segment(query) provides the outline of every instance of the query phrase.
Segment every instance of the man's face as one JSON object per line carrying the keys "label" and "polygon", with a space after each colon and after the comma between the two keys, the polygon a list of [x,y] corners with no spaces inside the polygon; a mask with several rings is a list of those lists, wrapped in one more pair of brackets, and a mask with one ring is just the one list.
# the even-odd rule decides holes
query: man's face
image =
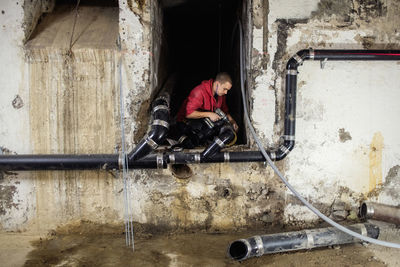
{"label": "man's face", "polygon": [[216,82],[216,92],[218,96],[222,96],[227,94],[230,89],[231,89],[232,85],[231,83],[227,82],[224,83]]}

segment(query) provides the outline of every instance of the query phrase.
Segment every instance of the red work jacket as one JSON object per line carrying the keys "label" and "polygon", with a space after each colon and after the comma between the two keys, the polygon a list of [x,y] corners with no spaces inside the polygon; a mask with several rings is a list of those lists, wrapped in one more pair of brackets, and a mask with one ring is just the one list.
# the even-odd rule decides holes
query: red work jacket
{"label": "red work jacket", "polygon": [[217,108],[219,108],[228,115],[228,108],[226,104],[226,96],[218,96],[215,100],[212,90],[213,79],[204,81],[193,89],[183,103],[178,112],[177,117],[177,121],[183,121],[187,116],[195,111],[213,111]]}

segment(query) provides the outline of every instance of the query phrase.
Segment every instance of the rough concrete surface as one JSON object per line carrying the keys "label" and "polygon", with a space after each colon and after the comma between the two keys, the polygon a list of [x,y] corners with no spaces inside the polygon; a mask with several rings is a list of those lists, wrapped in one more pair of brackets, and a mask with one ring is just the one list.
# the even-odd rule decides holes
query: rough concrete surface
{"label": "rough concrete surface", "polygon": [[[357,243],[353,244],[293,252],[268,255],[239,262],[234,261],[228,258],[226,252],[231,241],[255,235],[289,231],[289,229],[271,228],[236,233],[214,232],[209,233],[197,232],[182,234],[175,233],[163,234],[151,234],[142,231],[138,225],[134,252],[125,245],[125,238],[122,232],[123,226],[111,225],[101,225],[85,222],[70,225],[51,232],[46,236],[31,236],[18,233],[4,233],[0,235],[0,260],[3,266],[131,266],[225,266],[367,266],[398,266],[400,258],[397,250]],[[381,230],[381,238],[387,238],[391,241],[400,240],[400,231],[391,225],[379,223]]]}
{"label": "rough concrete surface", "polygon": [[[0,23],[2,40],[0,44],[0,146],[5,153],[27,154],[32,153],[117,153],[121,152],[120,111],[124,112],[127,149],[131,150],[147,130],[150,104],[165,74],[159,69],[163,38],[162,6],[159,1],[119,1],[119,8],[80,7],[71,52],[69,48],[75,13],[53,9],[54,1],[37,0],[27,1],[24,6],[18,1],[1,1]],[[353,218],[360,201],[377,198],[386,204],[399,205],[398,173],[400,146],[397,135],[399,107],[399,62],[327,62],[322,69],[319,62],[305,62],[298,77],[296,146],[286,159],[278,164],[279,168],[303,195],[328,215]],[[258,0],[244,2],[242,13],[245,35],[247,86],[252,121],[266,146],[278,146],[283,129],[285,74],[285,62],[298,50],[307,48],[374,49],[398,49],[400,42],[398,29],[400,8],[399,1],[333,1],[304,0],[298,1]],[[133,170],[129,172],[133,218],[136,222],[167,230],[182,230],[232,231],[244,227],[287,224],[306,226],[316,222],[317,218],[302,206],[283,186],[269,167],[260,163],[224,164],[190,165],[193,176],[186,180],[177,179],[170,170]],[[100,171],[52,171],[1,173],[0,223],[2,230],[14,231],[27,230],[46,231],[74,220],[86,220],[102,223],[121,223],[124,217],[123,198],[123,182],[119,173]],[[345,202],[345,209],[331,211],[332,203]],[[251,138],[246,145],[235,150],[256,149]],[[121,50],[115,43],[118,34],[121,38]],[[120,85],[122,89],[122,111],[120,105]]]}

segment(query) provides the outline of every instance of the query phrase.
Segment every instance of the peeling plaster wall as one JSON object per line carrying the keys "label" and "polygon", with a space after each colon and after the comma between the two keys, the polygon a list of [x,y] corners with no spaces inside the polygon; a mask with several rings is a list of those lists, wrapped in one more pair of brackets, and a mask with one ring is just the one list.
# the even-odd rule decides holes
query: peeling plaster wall
{"label": "peeling plaster wall", "polygon": [[[94,51],[88,50],[76,51],[76,62],[68,62],[62,53],[54,52],[49,62],[39,62],[46,50],[25,55],[23,44],[29,31],[25,25],[35,25],[40,12],[38,5],[52,1],[33,1],[28,13],[16,1],[2,1],[0,15],[2,31],[0,75],[0,144],[2,153],[113,153],[121,150],[120,129],[119,85],[122,84],[127,150],[131,150],[147,130],[151,100],[165,79],[162,24],[162,8],[157,1],[119,1],[119,34],[121,38],[121,50]],[[400,142],[396,140],[398,107],[394,99],[399,99],[400,69],[398,62],[329,62],[321,69],[319,62],[306,62],[299,69],[296,147],[285,160],[277,164],[297,189],[326,214],[332,214],[332,206],[340,206],[348,212],[355,209],[361,199],[370,199],[398,206]],[[248,78],[247,83],[252,121],[267,147],[277,143],[282,132],[284,108],[284,68],[287,60],[297,51],[308,47],[319,48],[400,48],[400,37],[398,31],[400,7],[396,1],[328,1],[304,0],[298,1],[254,0],[243,3],[250,11],[243,14]],[[290,194],[268,167],[261,163],[191,165],[194,176],[186,180],[176,179],[169,170],[133,170],[129,172],[133,217],[134,221],[148,225],[152,231],[197,229],[213,231],[269,225],[279,223],[310,223],[317,219]],[[2,230],[47,230],[75,220],[86,220],[104,223],[123,223],[123,183],[119,174],[100,171],[70,171],[0,173],[0,221]],[[122,79],[117,75],[121,55]],[[254,148],[253,140],[249,138],[250,148]]]}
{"label": "peeling plaster wall", "polygon": [[[322,69],[319,62],[306,61],[299,69],[297,101],[296,146],[285,160],[283,169],[289,181],[309,200],[329,215],[333,204],[340,202],[347,204],[346,211],[354,211],[362,199],[380,200],[392,205],[400,205],[399,199],[394,192],[399,189],[394,173],[400,159],[400,144],[396,134],[400,130],[396,122],[400,111],[396,101],[400,96],[399,62],[328,62]],[[400,37],[397,28],[400,22],[398,1],[323,1],[285,1],[285,6],[279,1],[269,1],[268,28],[268,69],[256,79],[253,95],[254,106],[253,114],[264,114],[261,116],[253,115],[254,123],[264,125],[258,128],[268,140],[274,140],[281,135],[284,104],[284,71],[287,60],[299,50],[311,47],[315,49],[400,49]],[[309,222],[318,219],[314,215],[293,198],[291,193],[287,192],[285,208],[285,223]],[[275,114],[276,118],[271,115],[265,119],[267,113]],[[261,38],[261,30],[254,38]]]}

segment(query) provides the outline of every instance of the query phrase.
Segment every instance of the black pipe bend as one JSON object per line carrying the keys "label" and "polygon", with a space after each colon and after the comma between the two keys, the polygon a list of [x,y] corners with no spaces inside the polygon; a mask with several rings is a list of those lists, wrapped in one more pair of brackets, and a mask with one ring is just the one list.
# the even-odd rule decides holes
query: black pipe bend
{"label": "black pipe bend", "polygon": [[152,114],[153,120],[151,128],[147,135],[145,135],[139,143],[128,155],[128,162],[132,162],[141,158],[147,155],[157,148],[165,139],[168,133],[169,127],[169,104],[170,98],[168,93],[164,92],[157,97],[153,103]]}

